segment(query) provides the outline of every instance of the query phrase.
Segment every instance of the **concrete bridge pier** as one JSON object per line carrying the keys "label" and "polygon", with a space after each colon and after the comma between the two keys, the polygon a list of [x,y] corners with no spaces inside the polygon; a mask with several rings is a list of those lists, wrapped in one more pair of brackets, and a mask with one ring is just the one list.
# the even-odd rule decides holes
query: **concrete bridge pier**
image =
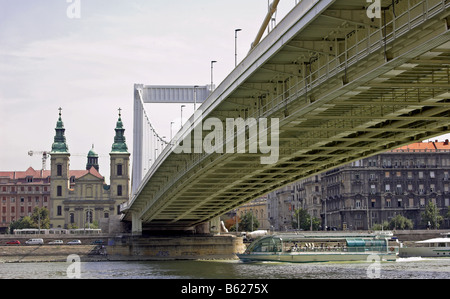
{"label": "concrete bridge pier", "polygon": [[195,233],[198,234],[220,234],[220,217],[218,217],[211,219],[212,220],[200,224],[196,226],[195,227]]}
{"label": "concrete bridge pier", "polygon": [[138,235],[136,236],[142,235],[142,220],[138,215],[137,213],[133,213],[132,216],[132,235]]}

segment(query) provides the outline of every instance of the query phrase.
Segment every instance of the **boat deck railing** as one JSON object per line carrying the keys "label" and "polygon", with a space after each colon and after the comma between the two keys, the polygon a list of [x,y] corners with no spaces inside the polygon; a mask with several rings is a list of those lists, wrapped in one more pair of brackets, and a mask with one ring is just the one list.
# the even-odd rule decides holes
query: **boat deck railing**
{"label": "boat deck railing", "polygon": [[386,246],[381,246],[359,247],[337,246],[305,246],[297,247],[293,246],[291,247],[286,249],[285,252],[289,253],[293,253],[297,252],[299,253],[310,252],[384,252],[388,251]]}

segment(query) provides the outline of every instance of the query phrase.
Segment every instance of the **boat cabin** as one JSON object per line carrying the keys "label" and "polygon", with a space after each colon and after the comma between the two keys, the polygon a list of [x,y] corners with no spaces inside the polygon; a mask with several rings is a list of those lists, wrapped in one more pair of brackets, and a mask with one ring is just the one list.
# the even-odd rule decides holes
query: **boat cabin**
{"label": "boat cabin", "polygon": [[416,244],[422,245],[424,247],[438,247],[436,248],[443,247],[450,247],[450,233],[444,233],[446,234],[441,234],[445,236],[443,237],[430,239],[416,242]]}
{"label": "boat cabin", "polygon": [[372,237],[368,238],[362,237],[356,237],[352,238],[331,236],[327,237],[311,237],[299,235],[273,235],[264,237],[250,245],[247,249],[247,253],[260,253],[269,252],[273,253],[282,252],[288,253],[301,252],[356,252],[377,251],[386,252],[388,244],[387,239],[376,239]]}

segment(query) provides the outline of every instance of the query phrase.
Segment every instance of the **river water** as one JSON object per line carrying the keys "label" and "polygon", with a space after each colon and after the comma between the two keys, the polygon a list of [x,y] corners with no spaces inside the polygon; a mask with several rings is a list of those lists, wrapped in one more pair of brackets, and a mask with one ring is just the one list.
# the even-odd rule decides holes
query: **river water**
{"label": "river water", "polygon": [[174,261],[142,262],[105,262],[55,263],[9,263],[0,264],[0,279],[65,279],[71,276],[83,279],[317,279],[361,279],[370,278],[393,279],[450,279],[450,258],[400,258],[394,262],[371,263],[367,262],[338,262],[316,263],[283,263],[267,262],[245,263],[237,260],[219,261]]}

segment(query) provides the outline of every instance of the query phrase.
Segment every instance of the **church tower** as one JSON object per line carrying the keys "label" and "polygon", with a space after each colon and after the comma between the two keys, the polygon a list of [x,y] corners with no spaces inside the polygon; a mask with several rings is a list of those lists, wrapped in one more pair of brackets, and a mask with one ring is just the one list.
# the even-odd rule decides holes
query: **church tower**
{"label": "church tower", "polygon": [[61,116],[62,109],[59,107],[59,118],[57,122],[55,130],[56,132],[52,146],[51,155],[51,173],[50,196],[50,221],[52,229],[60,227],[64,229],[65,219],[63,204],[64,200],[68,198],[69,189],[70,187],[69,164],[69,159],[70,155],[66,141],[64,125]]}
{"label": "church tower", "polygon": [[129,168],[130,155],[126,142],[123,125],[121,118],[121,109],[119,109],[119,117],[116,124],[114,141],[110,155],[110,199],[115,201],[115,214],[119,215],[119,205],[129,200],[130,178],[130,166]]}
{"label": "church tower", "polygon": [[98,157],[99,157],[95,150],[94,149],[94,145],[92,145],[92,149],[89,152],[87,156],[87,159],[86,170],[90,170],[93,166],[98,172],[99,170]]}

